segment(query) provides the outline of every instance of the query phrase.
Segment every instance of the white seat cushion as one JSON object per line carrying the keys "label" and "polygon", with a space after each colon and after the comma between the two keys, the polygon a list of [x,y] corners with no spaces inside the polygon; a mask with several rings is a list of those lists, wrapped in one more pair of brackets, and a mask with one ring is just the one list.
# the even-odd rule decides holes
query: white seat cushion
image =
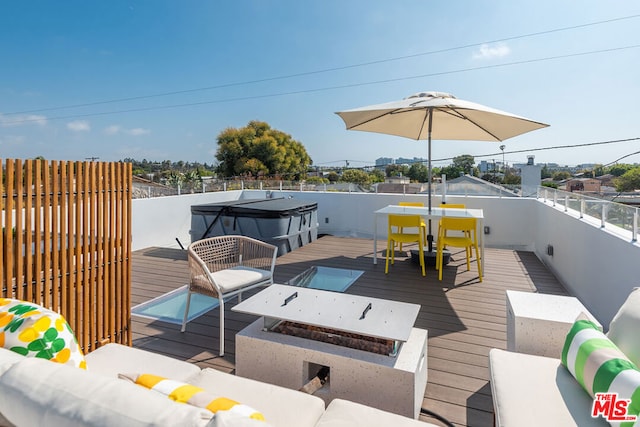
{"label": "white seat cushion", "polygon": [[123,380],[96,375],[88,371],[38,358],[25,358],[12,366],[0,376],[0,412],[11,422],[17,426],[82,427],[88,426],[105,427],[191,426],[207,426],[213,416],[211,412],[203,409],[170,401],[164,396]]}
{"label": "white seat cushion", "polygon": [[399,415],[377,409],[357,403],[340,399],[334,399],[329,405],[320,420],[315,427],[421,427],[436,427],[435,425],[423,422]]}
{"label": "white seat cushion", "polygon": [[640,366],[640,339],[638,339],[638,332],[640,329],[640,288],[634,288],[614,317],[611,322],[607,336],[610,340],[614,342],[618,347],[636,366]]}
{"label": "white seat cushion", "polygon": [[138,349],[115,343],[110,343],[95,350],[85,356],[88,368],[91,372],[105,376],[117,378],[119,373],[129,373],[146,372],[183,381],[197,373],[201,370],[197,365],[175,359],[148,351]]}
{"label": "white seat cushion", "polygon": [[269,424],[279,427],[314,427],[325,409],[324,401],[318,397],[294,390],[229,374],[209,368],[205,368],[198,374],[186,381],[191,384],[250,406],[262,413]]}
{"label": "white seat cushion", "polygon": [[592,399],[558,359],[513,352],[492,348],[489,355],[490,380],[492,391],[496,426],[545,427],[596,426],[609,425],[601,418],[591,418]]}
{"label": "white seat cushion", "polygon": [[218,271],[211,274],[220,287],[223,293],[231,292],[240,288],[267,281],[271,278],[271,272],[269,271],[242,266],[238,266],[232,268]]}

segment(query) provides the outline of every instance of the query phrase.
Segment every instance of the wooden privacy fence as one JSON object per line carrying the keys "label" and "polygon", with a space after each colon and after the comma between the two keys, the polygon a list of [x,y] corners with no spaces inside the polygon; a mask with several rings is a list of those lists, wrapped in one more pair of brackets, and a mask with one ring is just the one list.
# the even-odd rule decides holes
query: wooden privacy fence
{"label": "wooden privacy fence", "polygon": [[0,240],[0,297],[21,299],[39,304],[62,314],[73,329],[85,354],[108,341],[131,345],[130,315],[131,251],[131,203],[132,169],[130,163],[82,162],[6,159],[2,164],[0,183],[2,191],[2,236]]}

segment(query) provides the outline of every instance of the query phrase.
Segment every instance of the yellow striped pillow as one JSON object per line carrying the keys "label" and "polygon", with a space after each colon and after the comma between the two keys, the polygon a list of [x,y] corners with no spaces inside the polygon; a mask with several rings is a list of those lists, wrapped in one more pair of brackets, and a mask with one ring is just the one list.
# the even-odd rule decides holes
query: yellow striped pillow
{"label": "yellow striped pillow", "polygon": [[210,410],[213,414],[223,411],[238,417],[242,417],[260,421],[265,421],[263,414],[248,406],[225,397],[217,396],[199,387],[186,383],[151,374],[119,374],[120,378],[129,380],[137,384],[165,395],[170,399],[180,403],[184,403]]}

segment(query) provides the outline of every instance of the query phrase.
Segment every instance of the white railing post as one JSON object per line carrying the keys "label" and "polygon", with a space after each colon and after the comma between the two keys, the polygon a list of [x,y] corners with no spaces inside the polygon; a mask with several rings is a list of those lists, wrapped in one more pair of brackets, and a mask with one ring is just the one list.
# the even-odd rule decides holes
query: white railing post
{"label": "white railing post", "polygon": [[635,207],[633,215],[633,226],[632,237],[632,241],[635,242],[637,241],[638,229],[638,219],[639,215],[638,213],[639,209]]}
{"label": "white railing post", "polygon": [[223,190],[226,191],[227,191],[227,185],[226,181],[224,182],[223,183]]}
{"label": "white railing post", "polygon": [[554,190],[553,201],[552,206],[556,207],[558,193],[557,190]]}
{"label": "white railing post", "polygon": [[152,196],[151,190],[151,186],[149,186],[148,189],[148,197],[151,198]]}
{"label": "white railing post", "polygon": [[261,180],[259,183],[259,189],[262,190],[263,190],[263,184]]}
{"label": "white railing post", "polygon": [[181,188],[180,184],[178,184],[177,189],[177,194],[180,195],[181,195]]}
{"label": "white railing post", "polygon": [[300,192],[303,192],[303,184],[301,181],[300,186]]}
{"label": "white railing post", "polygon": [[584,218],[584,215],[586,207],[586,201],[584,197],[585,196],[581,196],[580,209],[580,217],[581,219]]}
{"label": "white railing post", "polygon": [[606,218],[606,204],[604,203],[602,203],[601,212],[601,228],[605,228]]}
{"label": "white railing post", "polygon": [[280,192],[282,192],[283,188],[283,183],[281,180],[279,184]]}
{"label": "white railing post", "polygon": [[569,196],[567,195],[565,195],[565,201],[564,212],[567,212],[568,210]]}
{"label": "white railing post", "polygon": [[241,180],[241,190],[244,190],[244,180]]}

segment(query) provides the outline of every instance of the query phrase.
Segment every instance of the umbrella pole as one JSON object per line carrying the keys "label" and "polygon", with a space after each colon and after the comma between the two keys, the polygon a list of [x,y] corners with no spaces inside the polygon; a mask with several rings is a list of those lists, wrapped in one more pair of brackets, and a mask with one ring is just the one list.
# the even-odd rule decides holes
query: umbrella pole
{"label": "umbrella pole", "polygon": [[[432,126],[433,108],[429,108],[428,111],[429,116],[428,125],[428,208],[429,214],[431,214],[432,206],[432,175],[431,152],[431,140]],[[432,225],[430,217],[428,223],[428,233],[427,238],[428,248],[428,252],[433,252],[433,244]]]}

